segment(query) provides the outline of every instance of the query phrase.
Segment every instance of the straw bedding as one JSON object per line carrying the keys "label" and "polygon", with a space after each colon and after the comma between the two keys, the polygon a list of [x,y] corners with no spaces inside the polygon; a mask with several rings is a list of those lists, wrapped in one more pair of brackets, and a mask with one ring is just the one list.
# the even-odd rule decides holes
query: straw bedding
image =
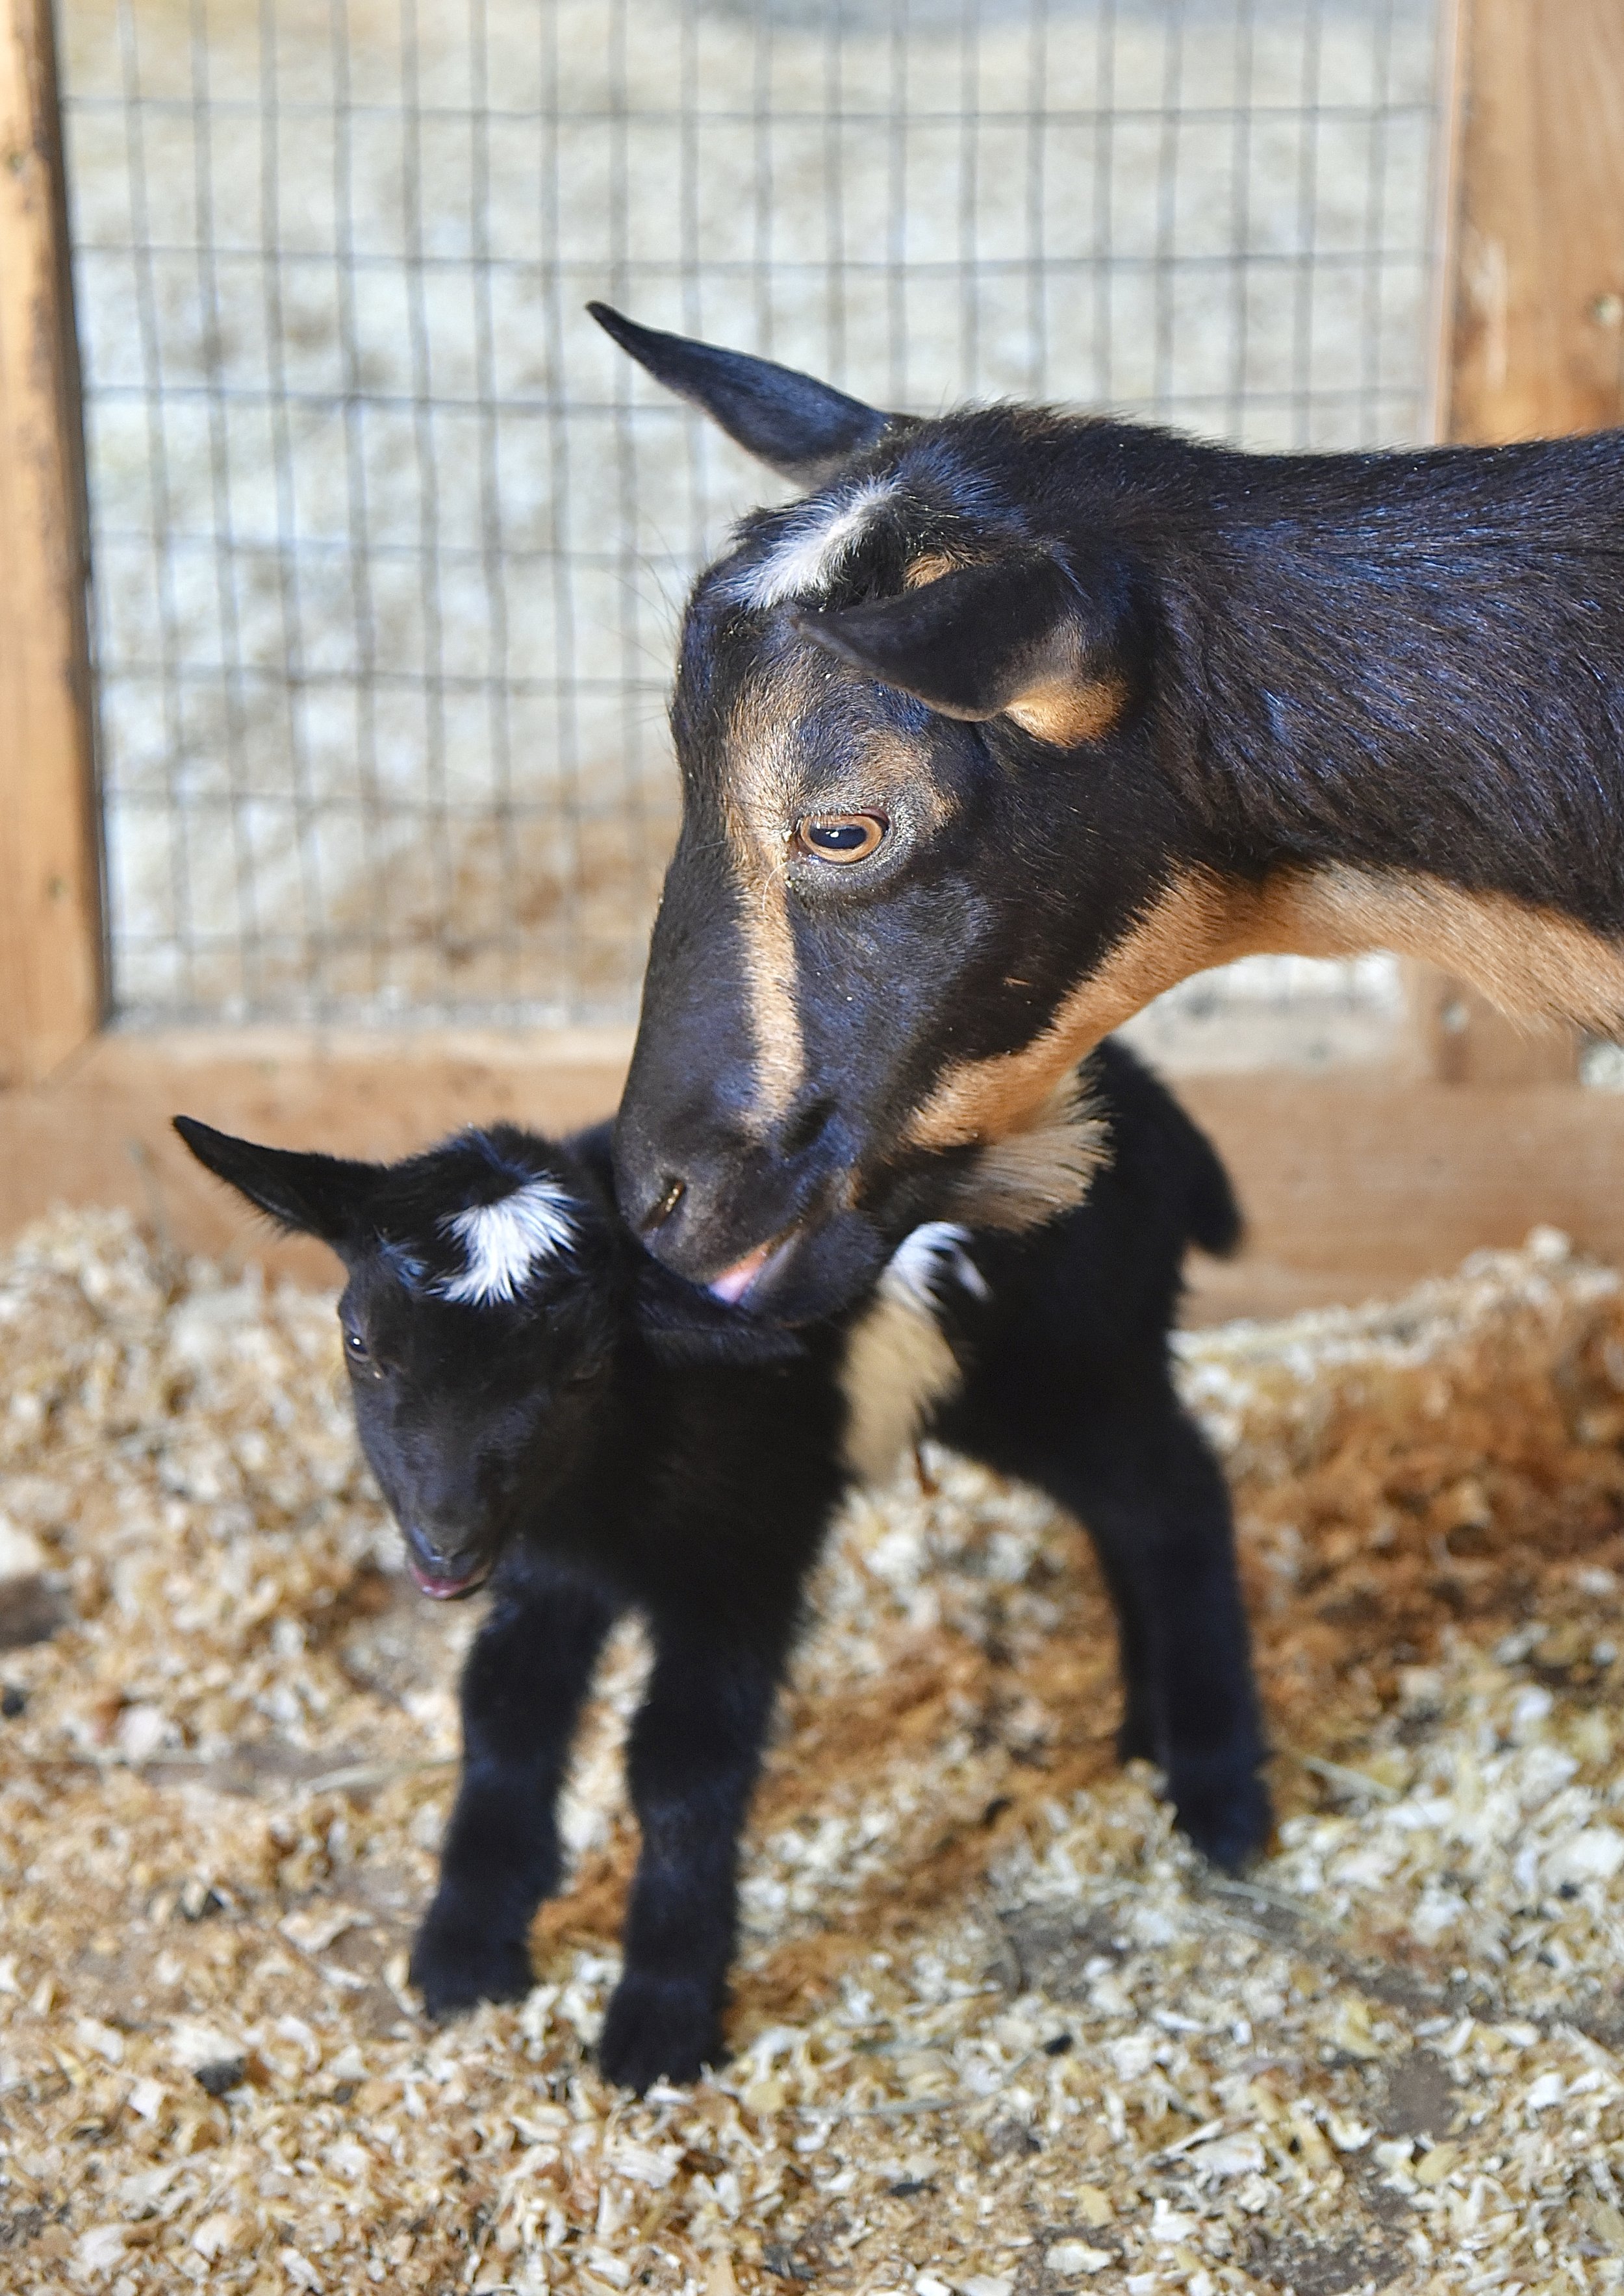
{"label": "straw bedding", "polygon": [[1052,2290],[1593,2290],[1624,2279],[1624,2010],[1616,1977],[1624,1902],[1619,1578],[1624,1561],[1624,1286],[1545,1234],[1391,1307],[1200,1334],[1183,1342],[1185,1382],[1234,1473],[1282,1818],[1278,1849],[1244,1886],[1216,1880],[1171,1835],[1150,1774],[1114,1769],[1115,1669],[1102,1592],[1075,1529],[943,1454],[851,1507],[795,1677],[750,1839],[730,2061],[713,2083],[630,2103],[592,2070],[631,1844],[614,1751],[642,1662],[631,1635],[611,1654],[569,1800],[573,1885],[537,1923],[530,1998],[439,2030],[418,2017],[403,1973],[453,1775],[455,1655],[474,1621],[414,1604],[351,1438],[330,1300],[170,1260],[118,1215],[58,1216],[0,1259],[0,2287],[227,2290],[847,2290],[1028,2296]]}

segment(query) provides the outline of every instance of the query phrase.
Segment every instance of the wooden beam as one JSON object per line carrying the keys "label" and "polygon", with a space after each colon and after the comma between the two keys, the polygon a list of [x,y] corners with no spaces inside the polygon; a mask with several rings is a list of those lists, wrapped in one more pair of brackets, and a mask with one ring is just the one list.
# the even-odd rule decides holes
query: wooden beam
{"label": "wooden beam", "polygon": [[[176,1111],[277,1144],[390,1159],[469,1121],[504,1117],[556,1132],[593,1121],[616,1104],[629,1050],[629,1031],[351,1033],[214,1029],[104,1037],[46,1084],[0,1095],[0,1240],[56,1203],[126,1205],[178,1249],[255,1260],[308,1283],[331,1283],[335,1267],[319,1246],[282,1242],[189,1158],[168,1128]],[[1563,1227],[1586,1249],[1624,1264],[1624,1096],[1546,1085],[1460,1089],[1372,1071],[1319,1078],[1292,1075],[1186,1077],[1177,1088],[1229,1162],[1249,1218],[1249,1248],[1230,1267],[1196,1260],[1193,1313],[1198,1321],[1393,1292],[1486,1245],[1518,1243],[1541,1220]]]}
{"label": "wooden beam", "polygon": [[80,415],[50,0],[0,0],[0,1085],[45,1076],[97,1027],[103,1010],[99,840],[93,781],[86,592],[87,563]]}
{"label": "wooden beam", "polygon": [[[1487,444],[1593,430],[1624,422],[1624,8],[1620,0],[1443,0],[1439,241],[1442,272],[1437,427],[1444,439]],[[1580,1046],[1575,1032],[1514,1028],[1468,984],[1419,966],[1412,973],[1412,1003],[1419,1044],[1429,1071],[1443,1082],[1492,1086],[1576,1080]]]}
{"label": "wooden beam", "polygon": [[1618,0],[1464,0],[1458,164],[1455,171],[1454,281],[1447,317],[1453,337],[1443,430],[1449,439],[1490,443],[1595,430],[1624,421],[1624,8]]}

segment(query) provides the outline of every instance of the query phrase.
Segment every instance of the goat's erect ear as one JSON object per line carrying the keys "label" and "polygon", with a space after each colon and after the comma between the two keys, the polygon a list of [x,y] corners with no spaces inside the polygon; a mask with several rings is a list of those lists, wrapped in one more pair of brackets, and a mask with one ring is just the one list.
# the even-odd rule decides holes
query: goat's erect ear
{"label": "goat's erect ear", "polygon": [[667,389],[709,415],[733,441],[782,475],[810,489],[834,475],[857,452],[876,442],[895,419],[808,376],[764,359],[638,325],[599,301],[586,309],[617,344]]}
{"label": "goat's erect ear", "polygon": [[195,1158],[287,1231],[313,1235],[338,1249],[355,1239],[361,1229],[379,1176],[376,1166],[318,1154],[287,1151],[234,1138],[189,1117],[175,1117],[173,1127]]}
{"label": "goat's erect ear", "polygon": [[1130,700],[1136,672],[1133,600],[1125,570],[1105,560],[1079,578],[1047,552],[1031,551],[961,569],[897,596],[829,612],[799,608],[790,617],[797,631],[871,677],[914,696],[946,716],[978,722],[1004,714],[1038,738],[1068,749],[1103,736],[1117,723]]}

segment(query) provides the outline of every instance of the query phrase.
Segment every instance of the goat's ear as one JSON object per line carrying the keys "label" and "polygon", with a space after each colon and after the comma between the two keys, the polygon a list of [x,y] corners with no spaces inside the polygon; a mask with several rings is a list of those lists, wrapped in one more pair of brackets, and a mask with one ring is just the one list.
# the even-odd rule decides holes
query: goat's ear
{"label": "goat's ear", "polygon": [[1112,729],[1131,701],[1139,673],[1138,618],[1126,570],[1106,559],[1079,575],[1046,552],[1029,551],[956,570],[898,596],[828,612],[798,608],[790,618],[797,631],[867,676],[914,696],[946,716],[978,722],[1005,714],[1036,738],[1069,749],[1102,738]]}
{"label": "goat's ear", "polygon": [[195,1158],[285,1230],[316,1236],[339,1250],[356,1241],[362,1231],[379,1175],[375,1166],[319,1154],[286,1151],[233,1137],[188,1117],[176,1116],[173,1127]]}
{"label": "goat's ear", "polygon": [[667,389],[707,414],[734,442],[781,475],[809,489],[835,475],[855,454],[876,442],[896,419],[804,374],[767,360],[639,325],[599,301],[586,309],[617,344]]}

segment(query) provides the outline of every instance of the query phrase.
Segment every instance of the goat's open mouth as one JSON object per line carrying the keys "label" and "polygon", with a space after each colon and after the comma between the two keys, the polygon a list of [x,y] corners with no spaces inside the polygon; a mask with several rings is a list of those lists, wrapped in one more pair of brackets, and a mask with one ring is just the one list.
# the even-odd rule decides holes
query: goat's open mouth
{"label": "goat's open mouth", "polygon": [[482,1584],[488,1574],[489,1564],[480,1563],[465,1575],[459,1577],[438,1576],[429,1571],[409,1549],[406,1559],[409,1571],[418,1590],[426,1596],[435,1601],[451,1601],[472,1593]]}
{"label": "goat's open mouth", "polygon": [[796,1242],[800,1229],[792,1227],[759,1245],[708,1283],[704,1288],[715,1299],[728,1306],[743,1306],[761,1279],[783,1264]]}

